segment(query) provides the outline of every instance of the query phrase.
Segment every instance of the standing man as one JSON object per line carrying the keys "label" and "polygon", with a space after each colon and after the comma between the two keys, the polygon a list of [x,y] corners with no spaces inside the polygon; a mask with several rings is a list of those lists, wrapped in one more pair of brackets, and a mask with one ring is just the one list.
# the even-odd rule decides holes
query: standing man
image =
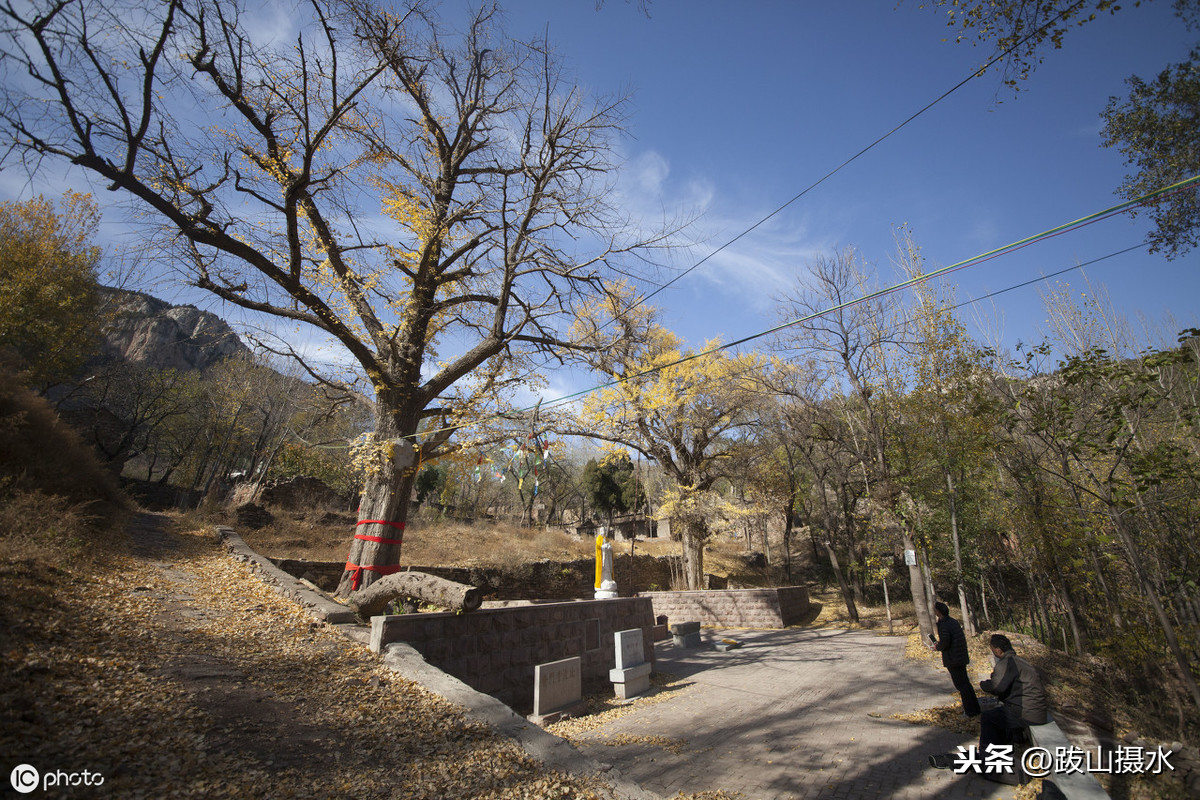
{"label": "standing man", "polygon": [[980,715],[981,709],[967,670],[970,660],[965,635],[959,622],[950,617],[948,606],[942,602],[937,602],[934,607],[937,632],[937,641],[930,644],[930,648],[941,652],[943,665],[948,670],[954,686],[960,693],[963,717],[972,718]]}

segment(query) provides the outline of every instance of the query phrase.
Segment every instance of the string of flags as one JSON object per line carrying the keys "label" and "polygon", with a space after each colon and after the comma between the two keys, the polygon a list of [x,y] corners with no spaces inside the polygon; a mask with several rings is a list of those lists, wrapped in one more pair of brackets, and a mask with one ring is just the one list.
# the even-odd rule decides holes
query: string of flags
{"label": "string of flags", "polygon": [[485,473],[494,480],[505,482],[510,476],[516,479],[519,491],[523,491],[526,478],[533,477],[533,495],[537,496],[540,486],[540,477],[551,460],[551,449],[555,444],[531,432],[520,445],[509,445],[500,449],[498,460],[490,456],[480,455],[473,471],[474,482],[481,482]]}

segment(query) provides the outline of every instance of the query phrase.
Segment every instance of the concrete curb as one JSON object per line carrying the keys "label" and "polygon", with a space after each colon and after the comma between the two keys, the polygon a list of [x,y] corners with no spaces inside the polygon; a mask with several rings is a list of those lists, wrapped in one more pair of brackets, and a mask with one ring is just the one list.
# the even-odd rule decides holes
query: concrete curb
{"label": "concrete curb", "polygon": [[[564,739],[553,735],[524,719],[494,697],[477,691],[458,679],[427,663],[415,649],[404,643],[390,643],[380,655],[384,664],[399,676],[416,683],[466,709],[471,718],[487,723],[501,734],[513,739],[532,756],[551,768],[571,774],[592,777],[611,786],[613,800],[661,800],[660,796],[626,779],[610,765],[601,763],[585,755]],[[355,615],[350,609],[309,588],[249,547],[232,527],[217,526],[217,539],[232,557],[249,565],[270,585],[283,596],[303,607],[312,616],[335,626],[343,635],[369,646],[370,628],[356,623]]]}
{"label": "concrete curb", "polygon": [[352,610],[305,586],[300,580],[276,567],[270,560],[260,555],[248,546],[232,527],[217,526],[217,539],[234,558],[248,564],[281,594],[301,606],[312,616],[321,621],[333,624],[356,622],[356,617]]}

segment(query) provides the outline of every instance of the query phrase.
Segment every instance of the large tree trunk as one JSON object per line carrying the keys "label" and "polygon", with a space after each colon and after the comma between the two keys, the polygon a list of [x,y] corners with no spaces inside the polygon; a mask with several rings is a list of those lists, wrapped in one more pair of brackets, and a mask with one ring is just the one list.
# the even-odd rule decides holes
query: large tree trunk
{"label": "large tree trunk", "polygon": [[956,574],[956,580],[962,625],[966,634],[973,637],[976,633],[975,623],[969,610],[965,588],[959,535],[957,522],[956,489],[950,472],[946,470],[945,477],[947,482],[951,532],[954,551]]}
{"label": "large tree trunk", "polygon": [[394,435],[389,436],[392,425],[383,425],[381,416],[381,429],[376,434],[381,442],[391,442],[390,456],[378,459],[378,469],[370,473],[366,479],[358,513],[358,520],[346,567],[337,590],[337,596],[349,597],[353,591],[364,589],[383,576],[397,572],[412,485],[415,479],[415,449],[405,440],[396,440]]}
{"label": "large tree trunk", "polygon": [[1120,630],[1124,628],[1119,598],[1112,591],[1104,576],[1104,571],[1096,553],[1094,544],[1088,543],[1087,550],[1092,567],[1106,599],[1107,606],[1110,610],[1110,618],[1117,629]]}
{"label": "large tree trunk", "polygon": [[681,539],[682,543],[683,565],[684,575],[688,590],[698,590],[704,588],[703,555],[704,544],[708,537],[707,525],[701,520],[689,520],[684,523]]}
{"label": "large tree trunk", "polygon": [[785,582],[790,585],[792,581],[792,573],[791,544],[793,528],[793,511],[794,501],[790,498],[784,508],[783,554]]}
{"label": "large tree trunk", "polygon": [[985,622],[990,628],[992,624],[987,601],[987,584],[986,575],[981,567],[980,578],[980,594],[983,614]]}
{"label": "large tree trunk", "polygon": [[890,603],[890,598],[888,590],[886,578],[881,581],[883,589],[886,610],[889,628],[889,634],[893,634],[894,632],[893,618]]}
{"label": "large tree trunk", "polygon": [[931,560],[927,543],[924,543],[918,555],[918,560],[920,564],[928,604],[931,608],[933,603],[937,602],[938,597],[933,580],[930,566]]}
{"label": "large tree trunk", "polygon": [[1027,564],[1027,568],[1030,572],[1030,583],[1034,605],[1033,610],[1036,623],[1037,637],[1041,642],[1049,647],[1052,643],[1050,638],[1052,634],[1049,614],[1041,587],[1040,575],[1034,572],[1032,566]]}
{"label": "large tree trunk", "polygon": [[[931,611],[931,602],[927,593],[921,569],[918,563],[908,564],[911,592],[923,641],[935,632],[935,627]],[[912,562],[920,562],[915,543],[909,531],[905,527],[902,531],[902,542],[905,553],[913,553]]]}
{"label": "large tree trunk", "polygon": [[482,589],[437,577],[426,573],[406,571],[378,578],[370,587],[353,592],[349,599],[350,606],[360,618],[367,619],[382,612],[389,602],[400,597],[413,597],[441,607],[465,611],[475,610],[481,605],[483,597]]}
{"label": "large tree trunk", "polygon": [[[1084,637],[1081,630],[1078,617],[1075,610],[1076,604],[1070,589],[1070,583],[1060,567],[1056,565],[1055,570],[1058,577],[1057,585],[1051,580],[1051,586],[1057,593],[1059,602],[1063,607],[1067,616],[1075,645],[1075,654],[1080,655],[1085,654],[1087,650]],[[1068,650],[1064,646],[1064,651]]]}

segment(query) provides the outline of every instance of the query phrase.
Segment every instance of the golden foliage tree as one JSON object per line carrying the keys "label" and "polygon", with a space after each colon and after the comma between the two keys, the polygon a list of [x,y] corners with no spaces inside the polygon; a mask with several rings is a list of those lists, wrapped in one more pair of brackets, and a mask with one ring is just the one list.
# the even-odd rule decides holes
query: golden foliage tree
{"label": "golden foliage tree", "polygon": [[595,369],[613,381],[587,397],[580,418],[584,429],[597,438],[634,448],[657,462],[669,479],[656,516],[681,527],[685,579],[690,589],[703,588],[703,545],[711,535],[716,521],[739,512],[715,487],[723,476],[742,427],[752,418],[762,397],[757,381],[765,362],[758,354],[732,355],[723,351],[711,352],[718,344],[710,341],[700,353],[686,349],[680,339],[657,323],[655,310],[647,306],[630,307],[628,291],[622,288],[581,315],[575,327],[580,339],[597,344],[590,358]]}
{"label": "golden foliage tree", "polygon": [[[472,417],[519,381],[525,359],[570,348],[564,336],[573,307],[599,291],[612,260],[651,244],[612,205],[610,140],[623,119],[622,99],[593,99],[565,79],[544,42],[515,43],[499,32],[494,8],[478,12],[456,33],[416,1],[396,9],[362,0],[310,0],[298,6],[287,31],[267,26],[237,0],[132,1],[127,3],[43,2],[4,6],[7,74],[23,76],[6,87],[0,113],[12,153],[32,164],[51,159],[72,162],[136,199],[158,219],[191,283],[234,305],[313,328],[345,350],[374,399],[376,421],[356,534],[340,590],[344,594],[396,568],[412,483],[420,464],[448,450],[454,425]],[[332,377],[307,361],[314,379]]]}
{"label": "golden foliage tree", "polygon": [[28,201],[0,203],[0,352],[6,351],[15,361],[21,379],[29,385],[42,386],[70,378],[97,345],[100,329],[97,269],[101,251],[93,242],[100,214],[91,196],[68,191],[56,210],[55,204],[41,196]]}

